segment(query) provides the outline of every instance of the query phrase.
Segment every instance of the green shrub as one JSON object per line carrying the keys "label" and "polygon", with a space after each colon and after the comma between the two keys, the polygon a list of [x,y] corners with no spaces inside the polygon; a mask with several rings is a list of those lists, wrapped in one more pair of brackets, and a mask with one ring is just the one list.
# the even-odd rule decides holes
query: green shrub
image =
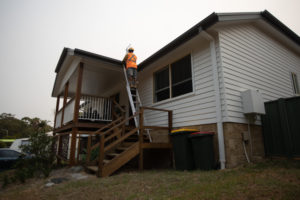
{"label": "green shrub", "polygon": [[54,160],[55,156],[53,151],[51,147],[52,145],[53,139],[42,132],[36,132],[31,134],[30,133],[29,141],[29,145],[21,146],[22,151],[28,153],[31,157],[27,159],[24,155],[16,164],[15,177],[14,175],[15,180],[18,180],[23,183],[29,178],[31,178],[35,176],[39,177],[43,176],[44,177],[48,177],[54,165]]}

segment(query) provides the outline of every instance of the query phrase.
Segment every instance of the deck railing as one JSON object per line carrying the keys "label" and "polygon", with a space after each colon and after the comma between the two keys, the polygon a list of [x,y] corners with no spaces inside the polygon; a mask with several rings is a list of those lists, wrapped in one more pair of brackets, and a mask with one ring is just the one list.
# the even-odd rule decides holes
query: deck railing
{"label": "deck railing", "polygon": [[[81,96],[80,101],[79,110],[76,112],[79,112],[78,118],[79,120],[100,121],[112,121],[112,100],[108,98],[91,96]],[[56,115],[56,119],[55,128],[59,128],[62,124],[66,124],[72,121],[74,116],[74,108],[75,100],[74,98],[70,100],[69,100],[65,106],[65,108],[61,108],[57,113]]]}
{"label": "deck railing", "polygon": [[111,109],[112,103],[111,99],[107,98],[98,97],[90,96],[82,96],[80,100],[79,115],[79,119],[85,120],[98,121],[111,121],[112,119],[112,114]]}

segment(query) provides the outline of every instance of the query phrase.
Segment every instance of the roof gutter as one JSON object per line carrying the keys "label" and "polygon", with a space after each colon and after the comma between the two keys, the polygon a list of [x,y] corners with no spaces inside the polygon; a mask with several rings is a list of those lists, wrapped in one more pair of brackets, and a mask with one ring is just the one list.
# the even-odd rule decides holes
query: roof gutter
{"label": "roof gutter", "polygon": [[197,24],[181,35],[174,40],[158,51],[149,57],[141,63],[140,63],[138,67],[139,71],[143,70],[145,67],[151,64],[158,59],[163,56],[167,54],[172,50],[178,47],[186,42],[199,34],[199,29],[200,27],[204,30],[216,23],[219,19],[218,20],[218,15],[215,13],[213,13],[207,17]]}
{"label": "roof gutter", "polygon": [[207,17],[187,31],[165,46],[149,57],[141,63],[140,63],[138,67],[139,71],[142,71],[146,67],[153,63],[160,58],[189,40],[196,36],[200,32],[207,29],[213,25],[218,22],[232,20],[242,20],[262,18],[270,24],[276,29],[281,32],[297,44],[300,45],[300,40],[299,36],[281,22],[270,13],[266,10],[261,12],[237,13],[213,13]]}

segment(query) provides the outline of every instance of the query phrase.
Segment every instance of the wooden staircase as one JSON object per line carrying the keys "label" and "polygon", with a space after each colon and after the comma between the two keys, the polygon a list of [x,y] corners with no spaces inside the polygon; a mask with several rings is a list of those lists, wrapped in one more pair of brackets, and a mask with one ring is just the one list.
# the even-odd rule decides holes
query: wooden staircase
{"label": "wooden staircase", "polygon": [[[140,107],[139,111],[128,118],[125,118],[125,110],[114,101],[114,105],[122,112],[118,115],[114,113],[115,120],[105,126],[94,132],[90,133],[88,139],[86,160],[84,165],[88,171],[95,173],[100,177],[104,177],[109,176],[128,162],[138,155],[139,155],[139,168],[143,170],[143,149],[148,148],[171,148],[171,143],[152,143],[147,130],[152,129],[163,129],[171,131],[172,127],[172,111],[146,107]],[[168,127],[144,126],[144,109],[166,112],[168,113]],[[138,120],[139,122],[138,126],[126,126],[130,120]],[[91,158],[92,151],[97,153],[96,157]],[[92,145],[92,137],[95,137],[96,143]]]}
{"label": "wooden staircase", "polygon": [[[112,122],[106,126],[91,134],[95,136],[100,137],[100,141],[92,146],[91,145],[91,137],[89,137],[88,146],[86,165],[86,169],[97,174],[97,176],[104,177],[109,176],[117,170],[139,154],[139,140],[138,133],[139,129],[135,127],[126,127],[126,123],[130,120],[134,119],[139,113],[137,113],[125,120],[124,117],[120,117]],[[99,155],[96,159],[97,162],[90,160],[91,151],[95,150],[99,148]],[[97,163],[97,165],[92,165],[92,163]]]}
{"label": "wooden staircase", "polygon": [[139,154],[139,142],[134,142],[136,143],[133,143],[128,146],[124,146],[120,145],[120,146],[116,148],[114,152],[106,154],[106,156],[103,162],[102,171],[97,171],[99,170],[98,166],[87,166],[87,169],[92,172],[97,173],[98,176],[105,177],[110,175],[124,165],[129,161]]}

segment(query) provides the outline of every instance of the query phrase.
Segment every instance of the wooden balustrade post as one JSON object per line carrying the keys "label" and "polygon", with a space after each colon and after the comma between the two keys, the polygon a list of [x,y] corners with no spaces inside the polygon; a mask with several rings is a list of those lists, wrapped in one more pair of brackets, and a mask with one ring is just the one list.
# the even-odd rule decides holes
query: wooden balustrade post
{"label": "wooden balustrade post", "polygon": [[139,119],[139,154],[140,152],[139,159],[139,170],[143,170],[143,141],[144,137],[143,139],[144,127],[144,108],[142,107],[140,108]]}
{"label": "wooden balustrade post", "polygon": [[98,170],[97,175],[98,177],[102,177],[103,175],[102,170],[103,172],[103,168],[104,154],[104,135],[101,135],[100,138],[99,154],[98,166]]}
{"label": "wooden balustrade post", "polygon": [[86,165],[89,165],[90,161],[91,151],[91,140],[92,138],[91,137],[93,136],[89,135],[88,137],[87,152],[86,161]]}

